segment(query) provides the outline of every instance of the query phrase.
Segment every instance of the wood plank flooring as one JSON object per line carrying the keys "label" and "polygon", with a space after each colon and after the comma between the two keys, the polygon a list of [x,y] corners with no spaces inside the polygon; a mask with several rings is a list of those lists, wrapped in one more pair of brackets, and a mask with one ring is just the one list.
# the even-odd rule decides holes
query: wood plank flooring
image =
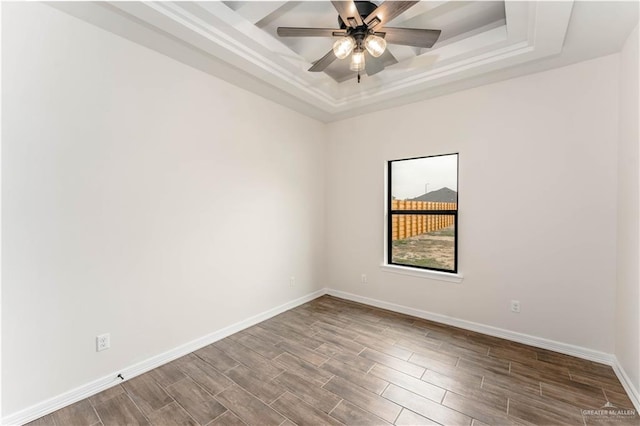
{"label": "wood plank flooring", "polygon": [[[633,409],[632,403],[610,367],[577,358],[362,305],[327,296],[323,296],[103,392],[34,421],[30,425],[78,426],[140,425],[144,424],[165,425],[424,425],[590,425],[595,424],[640,425],[640,417],[619,411]],[[594,414],[583,410],[597,410],[614,405],[604,413]]]}

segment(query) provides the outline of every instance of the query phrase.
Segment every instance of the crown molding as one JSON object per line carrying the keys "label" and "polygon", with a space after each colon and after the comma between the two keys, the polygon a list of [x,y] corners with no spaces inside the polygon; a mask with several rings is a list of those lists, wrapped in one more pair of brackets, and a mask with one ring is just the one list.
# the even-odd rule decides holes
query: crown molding
{"label": "crown molding", "polygon": [[[561,52],[571,16],[573,0],[554,2],[505,2],[505,19],[448,39],[421,54],[404,60],[357,84],[350,80],[339,83],[324,73],[311,73],[306,70],[312,65],[279,40],[255,25],[258,15],[245,18],[222,2],[75,2],[47,3],[52,6],[241,87],[324,122],[337,120],[443,94],[457,87],[480,84],[494,73],[557,55]],[[415,12],[446,6],[448,2],[430,3],[423,6],[419,3]]]}

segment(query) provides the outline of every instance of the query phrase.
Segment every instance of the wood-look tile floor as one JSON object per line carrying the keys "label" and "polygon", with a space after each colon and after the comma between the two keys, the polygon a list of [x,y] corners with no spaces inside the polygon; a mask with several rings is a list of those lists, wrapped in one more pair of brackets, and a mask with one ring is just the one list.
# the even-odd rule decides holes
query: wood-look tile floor
{"label": "wood-look tile floor", "polygon": [[[323,296],[140,376],[30,423],[34,425],[133,425],[138,424],[179,425],[389,425],[590,425],[595,424],[640,425],[638,416],[620,415],[634,407],[610,367],[581,359],[366,306],[327,296]],[[594,415],[582,410],[596,410],[614,405],[617,411]]]}

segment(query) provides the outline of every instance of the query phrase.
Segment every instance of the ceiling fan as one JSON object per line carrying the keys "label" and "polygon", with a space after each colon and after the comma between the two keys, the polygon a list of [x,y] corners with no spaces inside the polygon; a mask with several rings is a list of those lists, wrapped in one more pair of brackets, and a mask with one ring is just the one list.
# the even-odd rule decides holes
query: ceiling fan
{"label": "ceiling fan", "polygon": [[[277,34],[281,37],[334,37],[338,38],[333,45],[333,49],[313,64],[309,71],[318,72],[325,70],[336,58],[343,59],[351,55],[350,70],[357,72],[357,81],[360,82],[360,72],[364,71],[371,76],[381,71],[388,65],[398,62],[386,48],[386,43],[427,48],[431,48],[440,36],[441,30],[384,27],[384,25],[415,5],[419,1],[397,1],[387,0],[378,6],[369,1],[331,1],[338,13],[338,19],[339,29],[321,28],[277,27]],[[365,51],[371,56],[365,60]]]}

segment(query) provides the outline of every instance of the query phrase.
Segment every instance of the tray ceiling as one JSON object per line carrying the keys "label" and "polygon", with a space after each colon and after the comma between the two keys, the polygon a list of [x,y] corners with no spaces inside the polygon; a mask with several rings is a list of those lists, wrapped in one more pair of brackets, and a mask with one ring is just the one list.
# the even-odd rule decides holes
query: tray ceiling
{"label": "tray ceiling", "polygon": [[[391,26],[442,30],[441,39],[430,49],[393,45],[387,47],[399,62],[372,76],[363,75],[361,84],[356,83],[355,74],[348,70],[348,60],[337,60],[324,72],[314,74],[306,70],[332,48],[332,38],[281,38],[276,35],[277,26],[318,27],[337,27],[337,13],[329,1],[229,1],[225,2],[163,2],[51,3],[53,6],[241,86],[319,119],[329,121],[424,98],[445,92],[438,89],[498,71],[556,56],[562,52],[572,18],[573,1],[541,2],[505,1],[422,1],[392,21]],[[625,27],[633,28],[630,18],[625,18]]]}

